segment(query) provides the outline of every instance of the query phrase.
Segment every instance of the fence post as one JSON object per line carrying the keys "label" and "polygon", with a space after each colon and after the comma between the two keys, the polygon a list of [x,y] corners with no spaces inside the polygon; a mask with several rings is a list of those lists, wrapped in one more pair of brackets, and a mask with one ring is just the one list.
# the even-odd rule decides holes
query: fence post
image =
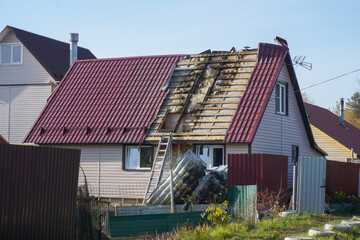
{"label": "fence post", "polygon": [[357,196],[359,199],[360,195],[360,167],[358,167],[359,171],[358,169],[358,194]]}

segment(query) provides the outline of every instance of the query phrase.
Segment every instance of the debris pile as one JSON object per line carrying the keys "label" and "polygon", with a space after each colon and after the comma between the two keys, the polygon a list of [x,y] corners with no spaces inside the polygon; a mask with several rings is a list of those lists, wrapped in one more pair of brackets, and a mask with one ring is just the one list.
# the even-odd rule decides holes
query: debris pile
{"label": "debris pile", "polygon": [[[186,203],[185,205],[205,203],[212,203],[221,201],[226,199],[227,193],[227,166],[221,166],[215,169],[206,175],[206,164],[194,153],[190,150],[187,150],[180,158],[173,171],[174,202],[178,204]],[[166,180],[153,191],[146,203],[149,205],[161,205],[170,204],[171,199],[170,182],[170,175]]]}
{"label": "debris pile", "polygon": [[[182,155],[177,165],[173,170],[174,202],[177,203],[182,203],[184,198],[191,195],[199,184],[206,174],[206,165],[196,154],[189,150],[187,150],[184,155]],[[170,204],[171,199],[170,184],[170,175],[165,181],[154,190],[147,201],[147,205],[161,205]]]}

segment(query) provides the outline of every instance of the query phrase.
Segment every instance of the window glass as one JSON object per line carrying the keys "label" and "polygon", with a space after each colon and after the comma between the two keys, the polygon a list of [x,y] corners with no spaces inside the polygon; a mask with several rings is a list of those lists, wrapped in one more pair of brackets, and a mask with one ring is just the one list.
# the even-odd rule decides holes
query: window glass
{"label": "window glass", "polygon": [[276,112],[280,112],[280,86],[278,83],[276,86],[276,95],[275,93],[276,97]]}
{"label": "window glass", "polygon": [[222,165],[223,165],[223,148],[214,148],[213,151],[213,166],[216,167]]}
{"label": "window glass", "polygon": [[276,84],[275,93],[276,109],[276,113],[285,114],[287,114],[287,99],[286,92],[287,86],[283,84],[278,84],[280,83]]}
{"label": "window glass", "polygon": [[139,157],[139,151],[137,147],[127,147],[126,164],[126,168],[129,169],[136,169],[138,167]]}
{"label": "window glass", "polygon": [[11,45],[3,45],[1,49],[2,50],[1,52],[2,57],[1,55],[2,59],[1,57],[1,63],[11,63]]}
{"label": "window glass", "polygon": [[281,89],[280,99],[281,97],[280,103],[281,101],[281,106],[280,111],[283,113],[285,113],[285,86],[283,85],[282,84],[280,89]]}
{"label": "window glass", "polygon": [[12,62],[15,63],[20,63],[21,61],[21,46],[13,46],[13,58]]}
{"label": "window glass", "polygon": [[199,155],[200,158],[206,163],[207,167],[208,168],[212,166],[210,166],[211,162],[210,153],[210,149],[208,147],[204,146],[198,146],[199,150],[200,150],[198,155]]}
{"label": "window glass", "polygon": [[140,167],[143,168],[150,168],[152,167],[151,162],[152,164],[152,148],[150,147],[141,147],[140,158]]}
{"label": "window glass", "polygon": [[198,145],[196,148],[196,154],[206,163],[207,169],[210,169],[224,164],[224,147],[219,145]]}

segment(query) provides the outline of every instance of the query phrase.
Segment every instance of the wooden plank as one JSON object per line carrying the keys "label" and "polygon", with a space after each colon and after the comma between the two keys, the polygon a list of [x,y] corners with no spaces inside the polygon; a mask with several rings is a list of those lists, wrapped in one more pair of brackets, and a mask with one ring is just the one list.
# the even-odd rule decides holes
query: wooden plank
{"label": "wooden plank", "polygon": [[[210,67],[214,69],[225,69],[238,68],[242,68],[242,69],[246,68],[250,68],[250,67],[239,65],[226,66],[225,64],[225,66],[219,65],[211,65]],[[252,71],[253,67],[251,65],[251,70],[242,70],[241,73],[252,73]],[[240,73],[238,70],[237,73]]]}
{"label": "wooden plank", "polygon": [[205,67],[185,67],[183,68],[175,68],[174,71],[188,71],[197,70],[201,70]]}
{"label": "wooden plank", "polygon": [[241,92],[239,91],[245,91],[246,88],[245,87],[243,88],[224,88],[216,89],[214,90],[221,91],[229,91],[233,92],[237,91]]}
{"label": "wooden plank", "polygon": [[[217,79],[218,80],[230,80],[245,79],[249,79],[251,75],[250,74],[245,76],[244,75],[238,76],[232,76],[228,77],[220,75]],[[226,73],[229,74],[235,74],[233,73]]]}
{"label": "wooden plank", "polygon": [[188,136],[190,137],[175,137],[174,140],[183,140],[187,141],[191,140],[195,141],[196,140],[206,141],[219,140],[223,140],[224,138],[224,136],[214,137],[194,137]]}
{"label": "wooden plank", "polygon": [[228,112],[224,113],[218,112],[220,113],[205,113],[189,114],[192,116],[202,117],[211,116],[233,116],[234,114],[234,112]]}
{"label": "wooden plank", "polygon": [[246,59],[235,59],[233,60],[229,59],[223,60],[219,60],[201,61],[194,61],[180,62],[176,64],[178,65],[183,65],[200,64],[223,63],[230,63],[247,62],[256,62],[257,59],[255,58],[248,58]]}
{"label": "wooden plank", "polygon": [[177,84],[179,85],[174,84],[173,85],[169,85],[168,88],[191,88],[192,86],[192,84]]}
{"label": "wooden plank", "polygon": [[252,50],[237,52],[220,53],[202,54],[191,54],[187,56],[190,58],[194,58],[207,57],[224,56],[233,56],[250,55],[257,55],[257,48],[256,50]]}
{"label": "wooden plank", "polygon": [[[226,131],[222,131],[224,132],[189,132],[177,133],[173,133],[173,137],[195,135],[193,136],[206,135],[222,135],[226,134]],[[168,133],[162,133],[158,132],[156,133],[149,133],[149,136],[166,136],[170,134]]]}
{"label": "wooden plank", "polygon": [[202,107],[198,109],[202,110],[235,110],[238,108],[236,107]]}
{"label": "wooden plank", "polygon": [[[226,83],[226,85],[235,86],[247,86],[248,82],[230,82]],[[218,85],[220,85],[219,83]]]}
{"label": "wooden plank", "polygon": [[211,98],[236,98],[240,97],[240,98],[244,95],[242,94],[231,94],[233,95],[227,94],[224,94],[220,95],[210,95],[206,97]]}
{"label": "wooden plank", "polygon": [[233,101],[235,100],[232,100],[228,101],[206,101],[199,103],[202,104],[236,104],[240,103],[240,100],[237,100]]}
{"label": "wooden plank", "polygon": [[164,99],[167,100],[176,100],[181,99],[179,100],[185,99],[185,97],[181,95],[178,95],[174,96],[168,96]]}
{"label": "wooden plank", "polygon": [[185,94],[189,92],[189,90],[186,90],[180,89],[178,90],[170,91],[171,94]]}
{"label": "wooden plank", "polygon": [[229,125],[221,125],[219,126],[195,126],[191,128],[193,129],[228,129],[229,127]]}
{"label": "wooden plank", "polygon": [[192,122],[197,123],[217,123],[222,122],[227,123],[225,122],[230,122],[233,120],[231,119],[194,119],[196,120],[191,120]]}
{"label": "wooden plank", "polygon": [[184,104],[184,102],[182,101],[178,102],[175,102],[163,103],[162,107],[163,106],[179,106]]}

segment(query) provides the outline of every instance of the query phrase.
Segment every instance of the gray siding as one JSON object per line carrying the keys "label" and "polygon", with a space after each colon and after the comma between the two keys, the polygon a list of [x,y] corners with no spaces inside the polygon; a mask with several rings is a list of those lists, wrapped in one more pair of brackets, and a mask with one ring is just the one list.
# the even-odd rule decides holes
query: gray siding
{"label": "gray siding", "polygon": [[119,144],[91,144],[87,145],[56,145],[56,147],[72,148],[81,150],[80,168],[79,177],[79,185],[84,185],[84,176],[82,169],[84,171],[91,195],[98,196],[99,192],[98,186],[100,186],[100,197],[117,198],[143,198],[149,177],[150,171],[128,170],[122,170],[123,149],[123,145]]}
{"label": "gray siding", "polygon": [[252,146],[252,153],[263,153],[272,154],[289,155],[289,170],[288,179],[289,185],[292,185],[292,173],[293,171],[291,159],[292,149],[292,145],[296,145],[299,146],[299,156],[321,156],[311,148],[297,103],[293,87],[290,81],[290,77],[285,64],[282,68],[277,81],[288,82],[288,116],[280,115],[275,113],[275,88],[272,94],[267,106],[263,117],[255,136]]}
{"label": "gray siding", "polygon": [[[0,65],[0,133],[11,143],[17,144],[22,142],[28,131],[45,105],[47,100],[51,93],[51,87],[50,82],[53,81],[51,77],[47,72],[25,47],[23,45],[23,60],[22,64],[10,65]],[[20,43],[13,33],[9,32],[7,36],[3,39],[2,43]],[[37,84],[46,84],[44,85],[35,85]],[[17,84],[24,84],[20,86]]]}

